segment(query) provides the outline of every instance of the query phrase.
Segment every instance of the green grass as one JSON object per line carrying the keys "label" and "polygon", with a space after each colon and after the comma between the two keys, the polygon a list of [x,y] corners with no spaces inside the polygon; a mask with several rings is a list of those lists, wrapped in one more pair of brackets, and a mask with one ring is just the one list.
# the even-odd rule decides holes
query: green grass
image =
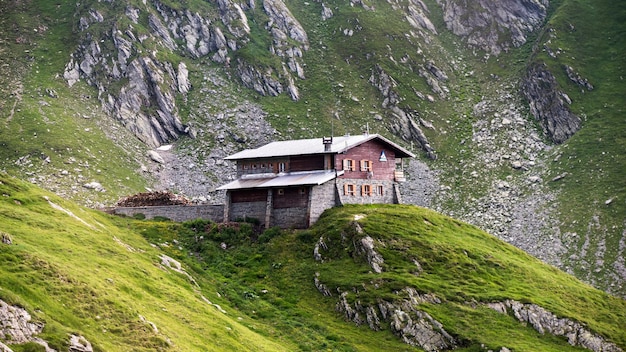
{"label": "green grass", "polygon": [[[4,174],[0,175],[0,230],[14,240],[12,245],[0,245],[0,299],[26,308],[36,320],[47,324],[42,335],[56,350],[65,348],[68,333],[82,334],[95,346],[95,351],[154,350],[190,351],[209,350],[395,351],[416,350],[400,341],[383,321],[381,332],[348,322],[334,309],[338,296],[324,297],[312,284],[316,272],[331,291],[349,291],[348,301],[368,305],[384,300],[393,302],[404,298],[398,292],[408,286],[437,296],[443,303],[418,306],[441,322],[460,342],[460,351],[477,351],[482,344],[494,349],[503,346],[519,351],[546,351],[579,350],[568,346],[563,338],[540,334],[507,315],[502,315],[479,304],[510,299],[539,305],[558,315],[582,322],[588,329],[624,347],[626,336],[621,328],[626,322],[626,303],[593,288],[464,223],[421,208],[409,206],[352,206],[328,210],[311,230],[284,233],[273,228],[258,236],[250,225],[224,226],[201,220],[191,222],[149,221],[113,217],[81,207]],[[372,236],[385,261],[383,274],[374,274],[364,259],[355,254],[353,242],[366,235]],[[181,261],[194,281],[159,264],[162,253]],[[321,235],[329,246],[322,263],[313,260],[313,246]],[[355,214],[363,214],[361,236],[351,228]],[[205,302],[202,297],[220,305],[226,313]],[[57,211],[44,197],[67,210]],[[421,263],[422,270],[417,276],[414,259]],[[141,316],[158,326],[157,333]]]}
{"label": "green grass", "polygon": [[[443,324],[461,343],[459,351],[478,351],[482,343],[493,350],[503,346],[519,351],[576,351],[561,338],[540,334],[507,315],[485,308],[479,304],[513,299],[526,303],[535,303],[561,316],[582,322],[587,328],[624,347],[626,336],[621,328],[626,322],[626,302],[598,291],[471,226],[422,208],[407,206],[352,206],[328,210],[310,231],[282,232],[274,228],[258,235],[248,223],[226,226],[200,220],[183,223],[167,221],[145,221],[111,216],[79,206],[19,180],[0,174],[0,230],[11,237],[13,245],[0,244],[0,299],[26,308],[35,320],[46,324],[42,335],[55,349],[64,350],[69,333],[82,334],[100,351],[300,350],[305,351],[404,351],[419,350],[401,342],[384,322],[379,332],[348,322],[334,309],[338,296],[324,297],[312,284],[316,272],[331,291],[350,291],[348,301],[365,304],[403,299],[398,291],[408,287],[438,296],[443,303],[418,306]],[[365,235],[372,236],[385,261],[383,274],[373,274],[368,264],[355,253],[352,242]],[[162,266],[160,257],[163,253],[180,261],[192,279]],[[313,246],[321,235],[329,246],[322,263],[313,260]],[[364,214],[362,236],[351,230],[354,214]],[[417,276],[413,258],[420,262],[423,270]],[[225,309],[226,314],[206,302],[203,297]],[[157,325],[158,333],[142,318]],[[65,209],[57,211],[49,201]]]}
{"label": "green grass", "polygon": [[[499,316],[485,308],[472,308],[467,302],[483,303],[503,301],[507,299],[536,304],[561,317],[565,317],[581,322],[593,331],[598,332],[619,344],[624,344],[626,337],[620,327],[626,320],[626,302],[603,293],[501,241],[476,228],[430,211],[409,206],[352,206],[334,209],[326,214],[312,231],[318,236],[323,236],[330,249],[326,262],[319,266],[320,278],[329,288],[339,287],[362,304],[374,304],[382,297],[393,297],[395,292],[405,287],[413,287],[422,293],[433,293],[445,302],[441,305],[429,304],[426,310],[436,318],[449,323],[444,325],[470,345],[506,346],[518,350],[538,350],[532,347],[546,344],[541,350],[562,350],[562,340],[542,336],[532,329],[511,329],[511,325],[520,324],[508,316]],[[375,274],[364,260],[354,253],[353,242],[366,235],[374,238],[385,261],[383,274]],[[357,214],[366,215],[359,223],[365,234],[357,235],[352,229],[352,218]],[[424,272],[418,273],[413,260],[418,260]],[[614,309],[605,309],[614,304]],[[355,294],[354,288],[360,288]]]}
{"label": "green grass", "polygon": [[[619,255],[615,249],[622,235],[626,210],[626,179],[623,174],[626,169],[626,136],[626,121],[623,117],[625,103],[626,81],[617,73],[623,71],[626,60],[626,46],[624,22],[626,18],[626,6],[608,1],[589,2],[577,0],[563,1],[557,12],[548,25],[554,36],[548,46],[554,50],[559,49],[564,51],[554,59],[541,52],[536,59],[545,61],[557,78],[561,87],[572,99],[571,110],[583,119],[583,128],[563,145],[553,152],[553,157],[559,156],[558,161],[551,163],[552,176],[568,173],[567,177],[551,186],[560,191],[559,208],[562,224],[561,231],[578,234],[569,250],[569,254],[578,254],[583,245],[585,234],[591,234],[591,247],[595,247],[604,240],[608,249],[605,261],[613,262]],[[588,269],[580,263],[594,263],[593,253],[589,252],[587,256],[572,260],[568,264],[582,277],[594,280]],[[572,82],[567,78],[563,65],[568,65],[595,87],[591,92]],[[612,268],[597,268],[601,271],[594,275],[610,277]],[[624,288],[611,288],[623,294]],[[604,282],[600,287],[608,287],[609,282]],[[541,43],[548,39],[546,33]]]}
{"label": "green grass", "polygon": [[[203,301],[201,295],[216,303],[225,304],[212,289],[208,291],[210,276],[193,286],[186,277],[160,266],[159,251],[153,248],[137,233],[128,230],[129,220],[114,218],[95,211],[85,209],[17,180],[1,175],[0,189],[3,196],[0,202],[2,231],[12,237],[13,244],[9,246],[3,244],[0,253],[2,283],[0,287],[0,298],[25,307],[36,320],[47,323],[42,337],[53,342],[52,347],[62,351],[68,333],[80,333],[95,345],[96,351],[213,350],[288,350],[289,343],[278,344],[253,331],[249,320],[239,320],[233,310],[225,314]],[[64,212],[55,210],[43,196],[81,218],[85,223],[71,217]],[[140,316],[156,324],[159,331],[155,332]]]}

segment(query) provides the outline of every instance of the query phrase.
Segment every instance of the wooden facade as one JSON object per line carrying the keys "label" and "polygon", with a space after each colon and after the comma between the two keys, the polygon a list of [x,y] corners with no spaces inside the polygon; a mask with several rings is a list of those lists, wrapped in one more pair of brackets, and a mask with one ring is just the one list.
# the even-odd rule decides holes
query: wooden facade
{"label": "wooden facade", "polygon": [[274,226],[298,228],[305,228],[315,222],[324,209],[337,205],[355,203],[397,203],[401,200],[396,182],[398,158],[413,157],[411,153],[382,137],[377,135],[365,135],[309,140],[275,142],[261,148],[243,151],[227,158],[236,162],[237,180],[219,188],[227,190],[227,201],[224,218],[225,221],[248,217],[258,218],[266,227]]}

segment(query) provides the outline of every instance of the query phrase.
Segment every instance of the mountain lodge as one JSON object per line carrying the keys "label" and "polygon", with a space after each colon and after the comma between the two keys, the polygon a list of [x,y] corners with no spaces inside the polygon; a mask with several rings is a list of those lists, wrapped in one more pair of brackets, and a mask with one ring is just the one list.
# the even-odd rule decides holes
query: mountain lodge
{"label": "mountain lodge", "polygon": [[237,175],[235,180],[218,188],[226,191],[226,203],[224,207],[224,222],[242,218],[256,218],[267,228],[274,226],[285,228],[305,228],[316,222],[325,209],[344,204],[393,203],[401,203],[401,197],[397,183],[404,181],[402,158],[415,157],[412,153],[378,134],[365,134],[353,136],[330,137],[273,142],[255,149],[247,149],[224,158],[236,162]]}

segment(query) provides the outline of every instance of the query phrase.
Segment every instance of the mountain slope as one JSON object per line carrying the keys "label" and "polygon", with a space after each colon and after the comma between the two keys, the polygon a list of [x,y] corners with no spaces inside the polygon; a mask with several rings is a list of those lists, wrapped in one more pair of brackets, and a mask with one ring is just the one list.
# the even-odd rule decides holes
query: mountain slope
{"label": "mountain slope", "polygon": [[[626,346],[626,336],[621,328],[626,321],[626,302],[590,287],[471,226],[428,210],[411,206],[355,206],[331,209],[310,231],[294,232],[266,231],[257,237],[248,224],[221,226],[200,220],[183,224],[117,218],[78,206],[4,174],[0,178],[0,219],[3,241],[0,245],[0,299],[15,307],[23,307],[44,330],[37,336],[59,351],[67,349],[70,334],[90,342],[94,351],[151,350],[193,351],[198,350],[321,350],[358,351],[455,349],[461,351],[508,348],[519,351],[546,351],[583,350],[568,343],[596,350],[617,351]],[[12,343],[8,333],[1,341],[17,351],[28,346]],[[27,345],[37,351],[34,341]]]}
{"label": "mountain slope", "polygon": [[[406,202],[427,206],[474,224],[541,259],[617,295],[625,296],[626,214],[623,98],[626,86],[621,76],[626,49],[623,26],[626,6],[606,0],[510,1],[384,1],[318,2],[266,1],[246,3],[227,1],[144,1],[55,3],[39,0],[13,0],[0,3],[2,66],[0,160],[2,169],[92,207],[111,204],[122,196],[149,188],[167,188],[202,201],[221,202],[222,195],[214,189],[233,175],[233,166],[221,159],[231,153],[278,139],[376,131],[416,151],[420,158],[407,165],[408,183],[402,186]],[[171,150],[153,150],[165,142],[174,144]]]}

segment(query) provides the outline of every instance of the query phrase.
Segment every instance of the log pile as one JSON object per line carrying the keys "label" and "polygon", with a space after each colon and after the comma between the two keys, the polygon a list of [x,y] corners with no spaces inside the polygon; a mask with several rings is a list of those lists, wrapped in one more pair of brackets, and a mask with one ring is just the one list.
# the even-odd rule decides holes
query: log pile
{"label": "log pile", "polygon": [[119,207],[129,207],[152,206],[182,205],[186,205],[190,204],[189,200],[184,197],[168,191],[156,191],[154,192],[150,192],[140,193],[123,198],[118,201],[116,205]]}

